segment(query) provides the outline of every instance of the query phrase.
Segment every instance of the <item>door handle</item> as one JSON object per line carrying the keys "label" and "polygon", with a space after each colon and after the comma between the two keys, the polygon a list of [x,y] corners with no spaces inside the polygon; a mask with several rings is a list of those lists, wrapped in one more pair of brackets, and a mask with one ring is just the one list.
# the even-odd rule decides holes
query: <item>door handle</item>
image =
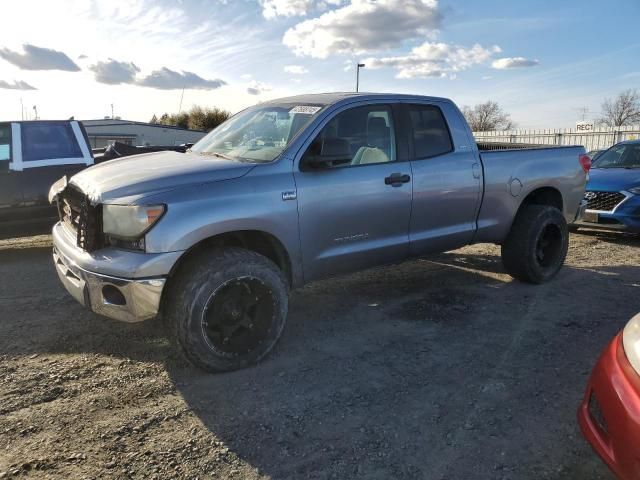
{"label": "door handle", "polygon": [[404,183],[408,183],[410,181],[410,177],[408,174],[394,173],[389,176],[385,178],[385,184],[397,187]]}

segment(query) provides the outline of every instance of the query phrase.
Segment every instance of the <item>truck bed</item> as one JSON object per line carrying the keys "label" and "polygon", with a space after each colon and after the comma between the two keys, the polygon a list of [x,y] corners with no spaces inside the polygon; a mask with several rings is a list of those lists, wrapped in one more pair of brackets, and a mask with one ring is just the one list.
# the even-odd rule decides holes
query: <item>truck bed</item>
{"label": "truck bed", "polygon": [[478,219],[478,229],[475,241],[501,243],[508,233],[519,206],[523,199],[532,191],[544,187],[553,189],[560,193],[562,205],[560,207],[568,223],[574,220],[584,193],[584,176],[578,159],[584,152],[584,148],[580,146],[525,145],[508,143],[496,144],[483,144],[479,146],[483,169],[484,195]]}

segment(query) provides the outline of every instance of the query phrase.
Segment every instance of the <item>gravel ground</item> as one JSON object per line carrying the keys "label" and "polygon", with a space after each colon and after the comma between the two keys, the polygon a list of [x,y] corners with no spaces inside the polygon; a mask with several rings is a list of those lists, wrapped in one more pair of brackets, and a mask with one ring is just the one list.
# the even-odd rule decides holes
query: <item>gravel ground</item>
{"label": "gravel ground", "polygon": [[60,287],[50,259],[50,238],[46,236],[0,242],[0,477],[82,478],[387,479],[608,479],[613,478],[581,437],[574,418],[588,375],[601,349],[640,307],[640,239],[611,234],[582,233],[572,235],[567,267],[548,285],[532,286],[513,281],[503,272],[497,246],[474,246],[429,258],[316,283],[293,293],[287,329],[276,351],[259,366],[230,374],[207,375],[187,365],[164,337],[158,320],[130,326],[98,317],[76,304]]}

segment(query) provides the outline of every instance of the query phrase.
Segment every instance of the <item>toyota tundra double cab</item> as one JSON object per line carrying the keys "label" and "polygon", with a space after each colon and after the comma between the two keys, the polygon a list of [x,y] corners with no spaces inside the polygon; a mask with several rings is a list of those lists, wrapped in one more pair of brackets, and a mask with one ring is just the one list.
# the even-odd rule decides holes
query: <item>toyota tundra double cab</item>
{"label": "toyota tundra double cab", "polygon": [[138,155],[96,165],[51,186],[50,199],[57,203],[60,219],[53,229],[53,258],[60,280],[73,297],[97,314],[132,323],[161,315],[189,360],[207,371],[226,371],[241,368],[263,359],[277,342],[286,323],[289,290],[318,279],[482,242],[500,244],[505,271],[523,282],[540,283],[552,279],[564,263],[568,244],[567,224],[579,215],[590,161],[582,147],[510,148],[488,151],[479,148],[460,110],[448,99],[410,95],[338,93],[298,96],[265,102],[236,114],[184,153],[168,151]]}

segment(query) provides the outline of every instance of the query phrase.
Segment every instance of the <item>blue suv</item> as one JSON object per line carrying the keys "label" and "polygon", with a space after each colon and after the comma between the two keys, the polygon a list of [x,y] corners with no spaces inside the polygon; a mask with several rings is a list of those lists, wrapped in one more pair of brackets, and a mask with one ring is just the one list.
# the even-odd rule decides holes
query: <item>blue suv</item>
{"label": "blue suv", "polygon": [[636,140],[618,143],[597,157],[589,173],[589,180],[586,187],[585,198],[587,204],[585,212],[576,226],[612,229],[640,233],[640,140]]}

